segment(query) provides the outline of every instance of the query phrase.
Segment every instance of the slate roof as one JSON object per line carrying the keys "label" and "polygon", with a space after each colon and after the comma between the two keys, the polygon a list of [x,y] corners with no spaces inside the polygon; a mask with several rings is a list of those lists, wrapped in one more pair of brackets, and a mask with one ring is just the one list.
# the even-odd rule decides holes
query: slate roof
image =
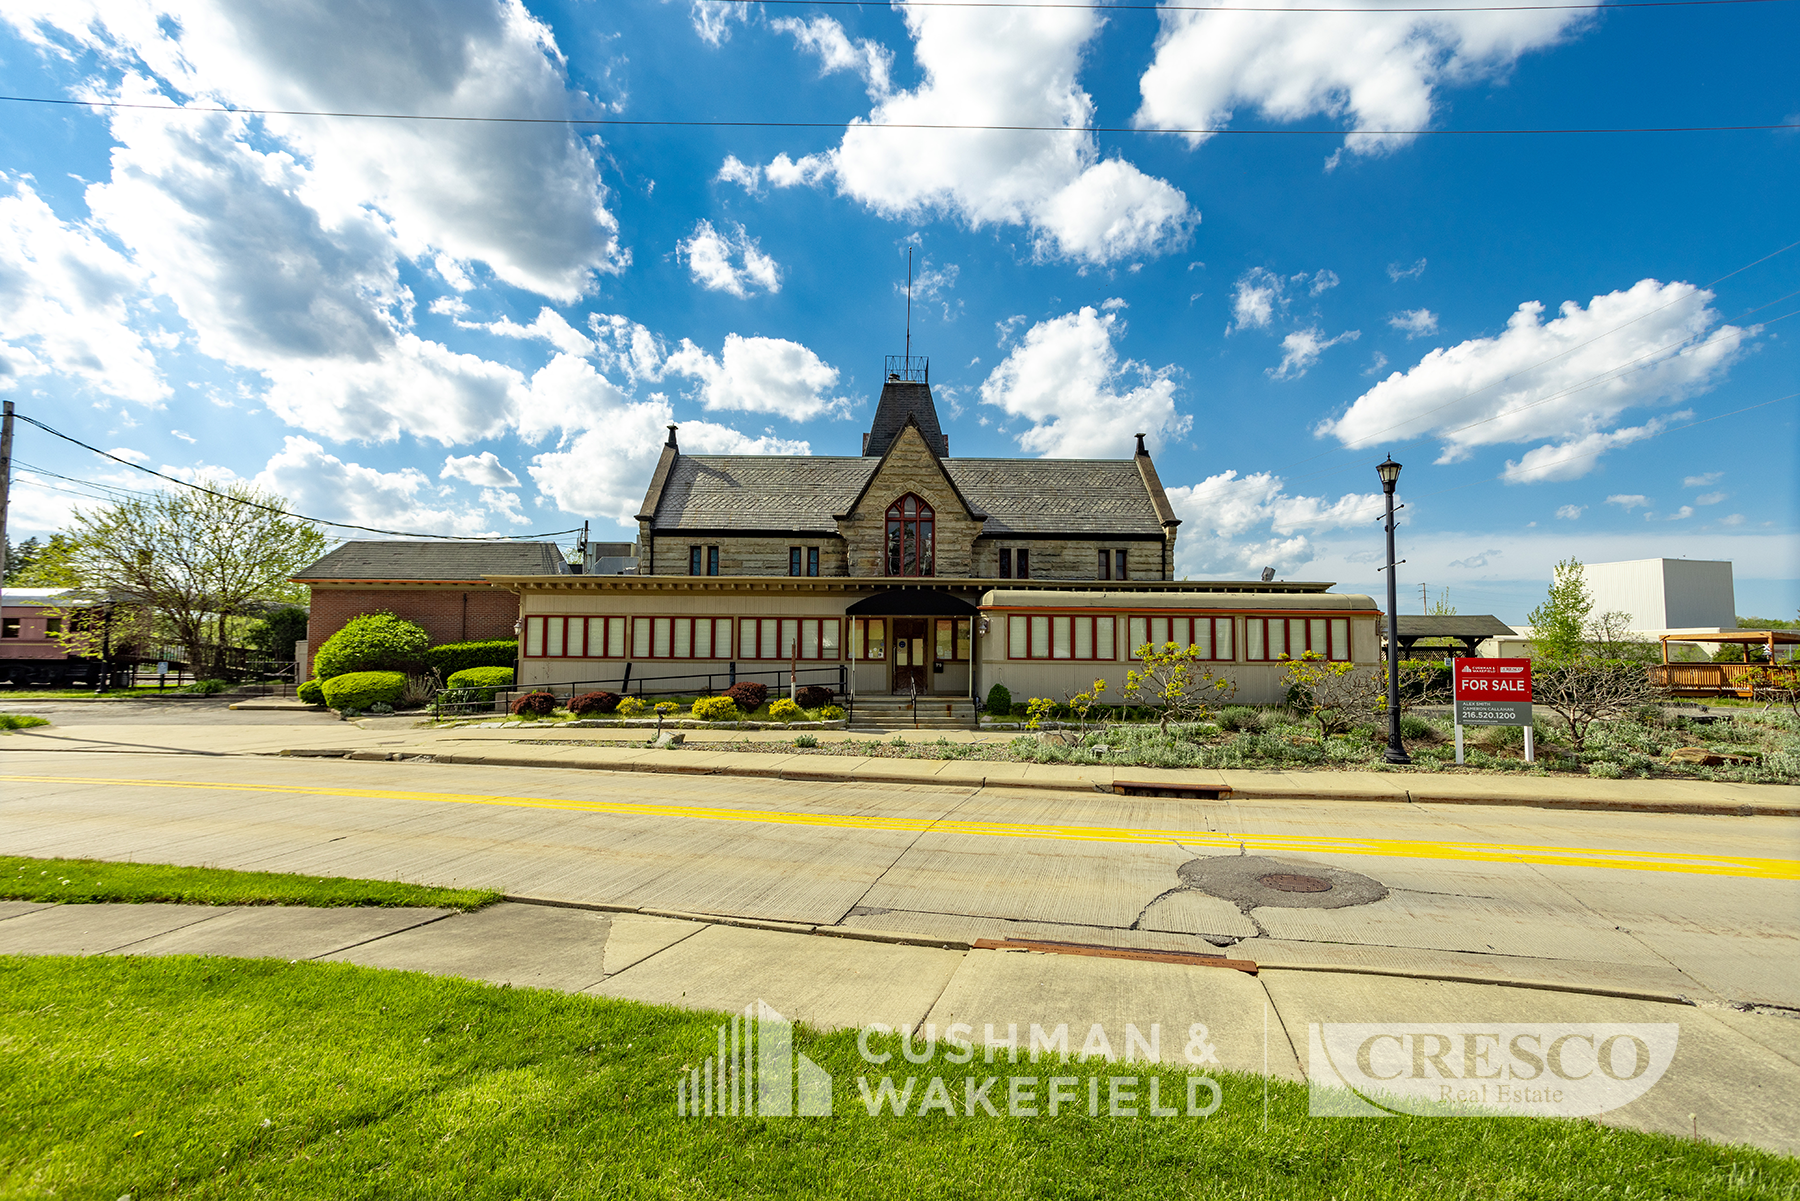
{"label": "slate roof", "polygon": [[517,543],[370,540],[347,542],[292,577],[295,581],[401,581],[482,582],[484,575],[546,575],[569,574],[569,568],[561,549],[554,543]]}
{"label": "slate roof", "polygon": [[[848,511],[880,463],[873,457],[681,455],[675,459],[657,507],[656,531],[709,530],[837,532],[833,515]],[[988,535],[1119,534],[1132,532],[1162,537],[1161,523],[1134,460],[945,459],[945,471],[973,508],[989,517],[984,530]]]}
{"label": "slate roof", "polygon": [[656,531],[712,530],[837,532],[833,515],[847,510],[880,464],[875,458],[814,456],[684,455],[676,456],[658,502],[655,523]]}
{"label": "slate roof", "polygon": [[864,456],[878,459],[886,453],[893,441],[904,427],[909,416],[916,420],[929,448],[940,458],[948,457],[948,438],[942,431],[929,386],[925,382],[890,379],[884,383],[870,430],[864,442]]}
{"label": "slate roof", "polygon": [[1143,533],[1161,538],[1163,531],[1153,503],[1134,460],[989,459],[955,459],[943,461],[948,474],[970,503],[987,512],[986,535]]}

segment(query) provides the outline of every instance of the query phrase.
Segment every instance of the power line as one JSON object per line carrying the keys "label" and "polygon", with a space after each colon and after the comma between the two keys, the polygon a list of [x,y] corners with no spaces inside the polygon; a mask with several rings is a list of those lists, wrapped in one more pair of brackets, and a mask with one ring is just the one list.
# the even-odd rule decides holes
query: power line
{"label": "power line", "polygon": [[819,129],[910,130],[1129,134],[1184,136],[1244,135],[1299,136],[1423,136],[1468,135],[1491,136],[1655,134],[1769,131],[1800,128],[1800,122],[1699,126],[1596,127],[1456,129],[1372,129],[1178,128],[1082,125],[1008,125],[961,123],[748,120],[539,117],[444,114],[416,114],[319,110],[289,110],[217,105],[183,105],[0,95],[3,102],[124,110],[143,110],[173,113],[340,118],[395,121],[636,128]]}
{"label": "power line", "polygon": [[[580,527],[534,534],[489,537],[446,535],[386,529],[307,516],[281,508],[216,491],[145,467],[76,439],[22,413],[14,413],[18,420],[24,421],[55,437],[122,465],[188,489],[285,517],[334,528],[349,529],[395,537],[455,541],[502,542],[551,538],[557,535],[580,532]],[[56,476],[70,482],[83,483],[63,476]]]}

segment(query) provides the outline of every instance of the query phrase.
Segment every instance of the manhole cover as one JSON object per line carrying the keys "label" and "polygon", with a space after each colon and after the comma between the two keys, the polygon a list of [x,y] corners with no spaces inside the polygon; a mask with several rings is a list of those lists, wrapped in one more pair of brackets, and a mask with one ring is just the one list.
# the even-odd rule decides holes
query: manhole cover
{"label": "manhole cover", "polygon": [[1275,890],[1291,893],[1314,893],[1330,891],[1333,886],[1329,881],[1315,876],[1287,873],[1270,873],[1259,877],[1260,883]]}

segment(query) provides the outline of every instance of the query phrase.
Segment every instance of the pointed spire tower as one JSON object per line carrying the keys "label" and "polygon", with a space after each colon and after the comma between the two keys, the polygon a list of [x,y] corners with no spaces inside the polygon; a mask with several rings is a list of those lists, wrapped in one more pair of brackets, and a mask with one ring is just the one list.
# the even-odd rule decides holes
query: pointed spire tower
{"label": "pointed spire tower", "polygon": [[879,458],[884,455],[909,418],[915,420],[929,447],[941,458],[948,458],[948,440],[941,428],[929,384],[928,357],[910,355],[910,319],[912,280],[912,249],[908,247],[908,264],[905,354],[898,356],[886,355],[883,387],[871,428],[863,440],[863,456]]}

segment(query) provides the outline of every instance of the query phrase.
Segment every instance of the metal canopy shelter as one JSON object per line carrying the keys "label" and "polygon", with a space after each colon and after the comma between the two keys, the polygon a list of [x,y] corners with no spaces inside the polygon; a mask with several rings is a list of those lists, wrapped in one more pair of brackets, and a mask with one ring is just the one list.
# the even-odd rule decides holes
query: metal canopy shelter
{"label": "metal canopy shelter", "polygon": [[[1515,635],[1515,630],[1491,615],[1472,615],[1468,616],[1398,615],[1395,639],[1403,653],[1410,654],[1415,644],[1424,639],[1450,638],[1460,642],[1467,657],[1476,655],[1480,644],[1492,638]],[[1381,625],[1384,640],[1386,632],[1384,619]]]}

